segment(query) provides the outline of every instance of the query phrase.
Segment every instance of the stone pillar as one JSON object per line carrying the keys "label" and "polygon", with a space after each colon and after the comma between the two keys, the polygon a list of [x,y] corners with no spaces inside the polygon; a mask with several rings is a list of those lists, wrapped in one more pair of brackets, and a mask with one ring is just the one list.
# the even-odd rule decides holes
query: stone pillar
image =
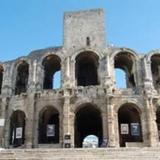
{"label": "stone pillar", "polygon": [[34,137],[33,132],[34,134],[33,130],[35,126],[34,116],[35,114],[34,110],[35,106],[35,95],[34,93],[27,96],[29,97],[26,98],[26,102],[24,102],[28,105],[26,105],[27,107],[27,111],[25,125],[25,144],[26,148],[32,148],[33,146],[33,138],[35,138],[37,137]]}
{"label": "stone pillar", "polygon": [[71,108],[70,103],[70,92],[69,94],[70,90],[69,89],[65,89],[67,90],[64,90],[64,99],[63,114],[63,145],[64,147],[65,140],[65,136],[68,135],[69,135],[71,139],[69,140],[71,143],[71,147],[74,147],[74,130],[73,132],[74,127],[73,124],[74,126],[73,119],[73,114],[71,113],[70,106]]}
{"label": "stone pillar", "polygon": [[154,111],[152,102],[152,98],[147,98],[146,101],[146,117],[148,132],[148,140],[149,146],[153,147],[158,145],[158,135],[156,123],[156,117]]}
{"label": "stone pillar", "polygon": [[102,118],[102,122],[103,136],[103,140],[106,139],[108,140],[108,134],[107,121],[107,113],[103,113],[101,114]]}
{"label": "stone pillar", "polygon": [[107,55],[105,61],[106,61],[105,66],[105,70],[104,81],[104,85],[108,88],[108,92],[110,92],[111,94],[112,90],[112,86],[113,86],[111,78],[111,71],[112,71],[111,67],[110,58],[108,54]]}
{"label": "stone pillar", "polygon": [[7,96],[5,97],[12,95],[12,93],[14,86],[14,82],[12,77],[13,75],[13,66],[12,68],[11,64],[5,64],[4,67],[5,69],[3,73],[3,79],[2,88],[1,95],[3,96]]}
{"label": "stone pillar", "polygon": [[120,132],[119,134],[119,129],[118,116],[118,112],[115,112],[114,114],[114,118],[115,132],[115,147],[120,147],[120,140],[119,136]]}
{"label": "stone pillar", "polygon": [[4,101],[3,106],[5,109],[5,123],[3,135],[5,136],[3,136],[4,138],[4,146],[2,147],[6,148],[9,148],[9,143],[10,129],[10,118],[11,112],[10,114],[11,110],[9,108],[9,103],[10,99],[9,98],[5,98]]}
{"label": "stone pillar", "polygon": [[144,74],[145,72],[144,77],[145,75],[144,80],[145,91],[150,94],[152,93],[150,92],[153,92],[155,90],[153,84],[152,74],[151,71],[151,63],[149,60],[148,62],[146,58],[143,59],[144,69]]}
{"label": "stone pillar", "polygon": [[62,67],[61,71],[62,75],[61,74],[62,78],[62,86],[63,88],[67,88],[71,86],[72,83],[70,83],[71,74],[70,65],[70,57],[68,57],[62,62],[61,63],[61,69]]}
{"label": "stone pillar", "polygon": [[108,146],[111,147],[115,147],[116,145],[116,141],[115,128],[115,124],[114,120],[115,122],[114,110],[113,105],[111,103],[111,97],[108,97],[107,100],[107,110],[108,124],[108,137],[109,135],[108,139],[109,137]]}
{"label": "stone pillar", "polygon": [[31,65],[30,63],[29,70],[28,84],[28,88],[27,92],[31,92],[31,93],[35,91],[36,89],[37,75],[37,60],[34,60],[32,63]]}
{"label": "stone pillar", "polygon": [[3,147],[4,147],[4,136],[5,132],[4,134],[5,125],[4,127],[5,121],[5,113],[6,115],[5,110],[6,102],[6,98],[1,98],[0,101],[0,121],[1,119],[0,128],[0,148]]}
{"label": "stone pillar", "polygon": [[71,87],[73,87],[77,86],[77,84],[75,74],[76,70],[75,72],[76,68],[75,64],[76,66],[76,61],[75,60],[71,60],[70,66],[71,65],[70,67],[71,69],[70,75],[71,79],[71,84],[73,84],[69,86]]}
{"label": "stone pillar", "polygon": [[42,64],[37,62],[36,66],[33,67],[37,67],[36,68],[35,72],[36,70],[35,83],[35,87],[37,91],[44,89],[43,88],[44,74],[44,66],[43,68]]}

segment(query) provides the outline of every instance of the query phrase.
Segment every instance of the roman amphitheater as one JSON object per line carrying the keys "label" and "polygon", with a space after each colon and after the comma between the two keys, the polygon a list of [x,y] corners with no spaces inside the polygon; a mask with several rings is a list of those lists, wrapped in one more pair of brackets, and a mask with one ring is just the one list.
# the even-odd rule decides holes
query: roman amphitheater
{"label": "roman amphitheater", "polygon": [[[0,148],[82,148],[84,139],[91,134],[98,138],[98,147],[117,148],[140,147],[138,148],[149,147],[158,147],[160,143],[160,98],[159,94],[160,90],[160,50],[154,50],[145,55],[137,53],[133,50],[128,48],[121,48],[107,44],[104,24],[104,12],[100,9],[95,9],[91,10],[74,12],[68,12],[64,14],[64,29],[63,46],[47,48],[33,51],[27,56],[23,56],[11,61],[0,62]],[[118,88],[116,84],[115,69],[121,69],[125,74],[126,88]],[[60,75],[60,87],[55,89],[55,75],[58,71]]]}

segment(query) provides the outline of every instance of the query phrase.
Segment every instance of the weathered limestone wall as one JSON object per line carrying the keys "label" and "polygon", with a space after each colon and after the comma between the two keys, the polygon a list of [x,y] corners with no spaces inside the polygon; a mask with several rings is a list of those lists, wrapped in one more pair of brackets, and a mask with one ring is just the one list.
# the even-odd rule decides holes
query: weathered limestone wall
{"label": "weathered limestone wall", "polygon": [[[64,139],[65,135],[71,135],[71,147],[75,147],[75,117],[78,110],[86,104],[91,104],[96,107],[100,111],[102,119],[103,139],[108,139],[108,146],[113,147],[119,147],[120,143],[118,117],[118,111],[123,104],[134,104],[140,112],[140,118],[142,130],[143,146],[155,146],[159,145],[158,134],[158,130],[156,124],[156,111],[160,104],[159,93],[156,87],[154,89],[151,68],[151,56],[155,54],[160,54],[160,51],[154,51],[146,55],[141,55],[129,49],[125,48],[112,47],[105,44],[104,15],[102,10],[98,9],[98,10],[85,11],[73,13],[66,13],[64,17],[64,46],[55,48],[50,48],[34,51],[25,57],[21,57],[13,61],[3,62],[0,65],[4,68],[3,75],[2,91],[0,97],[0,119],[5,121],[4,125],[1,121],[0,128],[0,146],[6,148],[13,147],[9,145],[10,129],[10,119],[13,112],[19,110],[25,112],[25,143],[23,147],[43,147],[43,145],[38,144],[38,132],[39,114],[41,110],[48,106],[52,106],[59,112],[59,144],[53,144],[52,147],[64,147]],[[81,53],[89,51],[95,53],[98,57],[98,75],[99,85],[91,86],[77,86],[76,83],[75,71],[76,57]],[[127,54],[135,57],[133,65],[134,81],[135,79],[136,86],[132,88],[120,89],[116,87],[115,72],[115,57],[120,53]],[[43,90],[44,70],[42,63],[45,57],[50,55],[57,55],[61,60],[61,89],[52,90]],[[19,95],[15,95],[15,84],[18,66],[22,61],[26,61],[29,65],[29,75],[27,87],[27,92]],[[89,45],[85,42],[87,37],[89,37],[90,44]]]}

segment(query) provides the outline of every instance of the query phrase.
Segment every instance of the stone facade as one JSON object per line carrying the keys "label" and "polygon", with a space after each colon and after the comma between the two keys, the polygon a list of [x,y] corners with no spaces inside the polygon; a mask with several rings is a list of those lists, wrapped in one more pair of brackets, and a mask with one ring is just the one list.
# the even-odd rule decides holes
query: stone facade
{"label": "stone facade", "polygon": [[[0,146],[6,148],[18,147],[23,148],[54,147],[52,148],[69,147],[82,147],[83,139],[88,135],[96,135],[99,139],[99,146],[108,147],[141,146],[159,146],[160,118],[160,100],[159,96],[160,88],[160,50],[151,51],[148,55],[139,54],[130,49],[106,45],[104,23],[104,12],[100,9],[84,11],[64,13],[64,42],[63,46],[44,49],[31,52],[28,56],[18,58],[15,60],[0,63]],[[117,68],[122,69],[126,74],[126,81],[127,87],[122,89],[116,87],[115,70]],[[53,84],[54,79],[54,75],[58,70],[61,74],[61,87],[55,90]],[[102,144],[107,141],[107,146]]]}

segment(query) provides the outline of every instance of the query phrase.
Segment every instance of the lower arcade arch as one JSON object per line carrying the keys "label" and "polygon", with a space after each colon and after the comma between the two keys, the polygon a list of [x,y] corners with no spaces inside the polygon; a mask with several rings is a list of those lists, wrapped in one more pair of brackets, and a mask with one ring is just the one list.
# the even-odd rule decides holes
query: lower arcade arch
{"label": "lower arcade arch", "polygon": [[158,107],[156,113],[156,120],[158,133],[159,140],[160,142],[160,107]]}
{"label": "lower arcade arch", "polygon": [[125,147],[126,146],[126,142],[142,142],[142,134],[141,123],[140,114],[139,110],[138,110],[136,105],[128,103],[123,105],[122,105],[119,110],[118,113],[119,132],[119,136],[120,144],[121,147]]}
{"label": "lower arcade arch", "polygon": [[101,144],[103,135],[102,130],[102,123],[101,112],[94,106],[90,104],[86,104],[86,105],[79,109],[76,114],[75,119],[75,147],[81,147],[83,146],[83,142],[86,137],[90,135],[92,135],[97,136],[98,140],[98,146],[102,145]]}
{"label": "lower arcade arch", "polygon": [[40,144],[52,144],[50,143],[54,144],[59,143],[59,113],[54,107],[48,106],[50,107],[46,107],[43,109],[42,110],[39,115],[39,127],[38,140]]}
{"label": "lower arcade arch", "polygon": [[10,119],[10,140],[9,138],[10,145],[12,145],[14,147],[18,147],[24,144],[25,138],[25,113],[22,111],[18,110],[14,112],[13,112]]}

